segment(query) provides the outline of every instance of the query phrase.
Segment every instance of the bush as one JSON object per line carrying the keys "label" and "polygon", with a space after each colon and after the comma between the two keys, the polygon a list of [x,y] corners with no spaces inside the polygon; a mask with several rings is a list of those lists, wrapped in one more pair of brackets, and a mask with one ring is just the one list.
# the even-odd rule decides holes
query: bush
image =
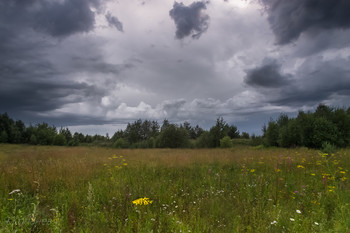
{"label": "bush", "polygon": [[223,137],[220,141],[220,147],[223,148],[231,148],[233,145],[231,138],[228,136]]}
{"label": "bush", "polygon": [[128,143],[122,138],[118,138],[120,139],[117,139],[115,143],[114,142],[113,147],[118,148],[126,148],[128,147]]}
{"label": "bush", "polygon": [[57,134],[54,139],[54,145],[61,146],[62,146],[66,145],[66,139],[64,135],[62,134]]}

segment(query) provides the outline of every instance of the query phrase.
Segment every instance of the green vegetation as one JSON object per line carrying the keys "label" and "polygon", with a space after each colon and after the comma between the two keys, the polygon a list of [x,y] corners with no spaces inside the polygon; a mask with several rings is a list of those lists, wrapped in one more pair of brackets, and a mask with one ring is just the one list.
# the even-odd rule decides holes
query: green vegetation
{"label": "green vegetation", "polygon": [[338,150],[336,154],[325,154],[319,151],[302,148],[297,149],[236,147],[232,149],[147,149],[116,149],[96,147],[79,147],[29,146],[1,144],[0,149],[0,232],[201,232],[326,232],[350,232],[350,185],[349,181],[350,157],[350,150]]}
{"label": "green vegetation", "polygon": [[314,113],[308,112],[309,113],[300,112],[296,118],[289,119],[287,115],[283,114],[275,121],[271,120],[268,124],[267,128],[264,126],[264,134],[265,144],[269,146],[291,147],[302,146],[313,148],[323,148],[326,144],[329,149],[331,147],[329,146],[341,148],[346,147],[350,145],[350,108],[347,110],[339,108],[333,108],[320,104]]}

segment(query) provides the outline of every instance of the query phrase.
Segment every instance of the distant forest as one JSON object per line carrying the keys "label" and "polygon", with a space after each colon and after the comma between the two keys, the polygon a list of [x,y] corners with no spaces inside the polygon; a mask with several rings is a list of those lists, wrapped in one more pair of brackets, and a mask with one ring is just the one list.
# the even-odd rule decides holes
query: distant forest
{"label": "distant forest", "polygon": [[99,135],[84,135],[81,133],[76,133],[72,134],[68,128],[60,128],[59,130],[54,126],[50,126],[46,123],[26,126],[21,120],[14,120],[9,117],[7,113],[0,114],[0,143],[43,145],[71,146],[88,145],[107,146],[117,148],[200,148],[231,147],[236,144],[242,144],[255,146],[298,147],[303,146],[311,148],[323,148],[329,146],[336,148],[346,147],[350,145],[350,109],[338,108],[330,107],[322,104],[317,107],[316,112],[306,112],[300,111],[296,118],[290,118],[285,114],[281,114],[277,120],[271,119],[268,124],[263,126],[261,136],[250,135],[245,132],[240,133],[235,125],[228,125],[221,116],[216,120],[216,124],[208,130],[203,129],[197,125],[193,126],[187,122],[180,124],[173,124],[165,119],[161,126],[157,121],[143,120],[140,119],[132,123],[128,123],[126,129],[117,131],[112,137]]}

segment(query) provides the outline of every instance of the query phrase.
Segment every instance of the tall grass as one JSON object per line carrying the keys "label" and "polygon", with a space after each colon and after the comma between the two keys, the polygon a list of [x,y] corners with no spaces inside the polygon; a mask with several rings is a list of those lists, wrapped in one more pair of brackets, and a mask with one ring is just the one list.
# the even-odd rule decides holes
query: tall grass
{"label": "tall grass", "polygon": [[[238,147],[231,149],[182,150],[178,149],[119,150],[82,147],[73,148],[8,145],[0,145],[0,232],[240,232],[350,232],[350,186],[348,176],[350,165],[350,150],[342,150],[333,155],[327,155],[320,152],[303,148],[295,149],[257,149],[246,147]],[[153,201],[147,205],[134,205],[133,201],[144,196]]]}

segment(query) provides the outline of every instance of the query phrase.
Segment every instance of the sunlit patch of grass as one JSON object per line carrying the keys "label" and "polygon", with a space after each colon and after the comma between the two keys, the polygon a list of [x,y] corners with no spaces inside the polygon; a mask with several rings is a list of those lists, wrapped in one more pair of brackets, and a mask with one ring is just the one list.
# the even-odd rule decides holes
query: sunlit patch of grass
{"label": "sunlit patch of grass", "polygon": [[[346,232],[350,230],[350,222],[348,218],[350,211],[350,184],[348,178],[350,166],[350,150],[342,150],[333,155],[328,155],[304,148],[294,149],[253,149],[246,147],[239,147],[231,149],[211,149],[187,150],[173,149],[121,150],[81,147],[74,148],[21,146],[17,145],[0,145],[0,221],[0,231],[9,232],[16,230],[20,231],[65,232],[194,232]],[[135,205],[135,201],[139,203],[147,203],[147,205]],[[140,197],[149,197],[140,201]]]}

